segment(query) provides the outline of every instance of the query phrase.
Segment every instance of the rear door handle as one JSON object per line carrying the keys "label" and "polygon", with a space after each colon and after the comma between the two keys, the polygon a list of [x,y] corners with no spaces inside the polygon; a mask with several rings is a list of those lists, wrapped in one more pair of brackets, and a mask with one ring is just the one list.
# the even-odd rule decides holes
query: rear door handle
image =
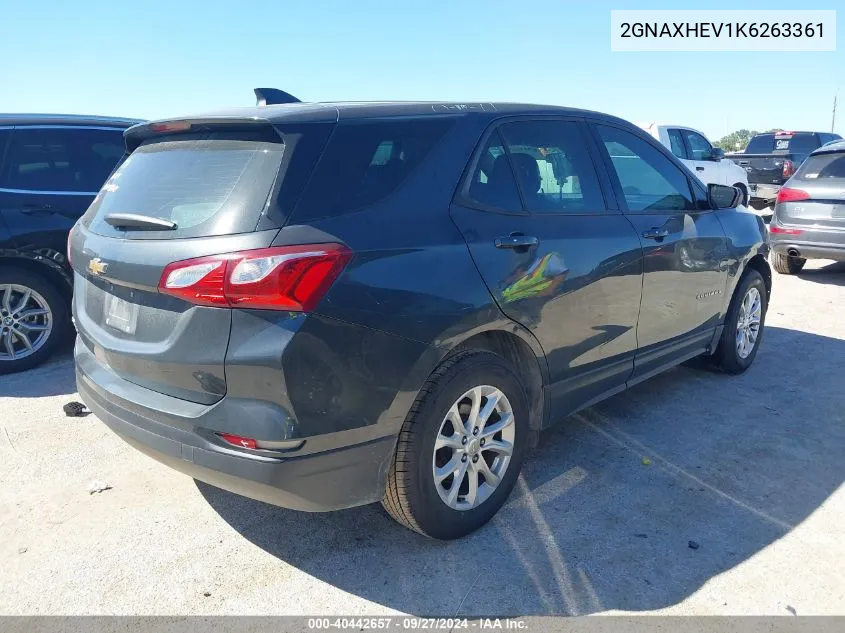
{"label": "rear door handle", "polygon": [[661,240],[669,235],[669,230],[665,229],[653,228],[643,232],[642,236],[647,239]]}
{"label": "rear door handle", "polygon": [[539,240],[537,237],[521,235],[522,234],[512,234],[505,237],[501,237],[495,238],[494,243],[495,247],[501,249],[526,249],[539,244]]}

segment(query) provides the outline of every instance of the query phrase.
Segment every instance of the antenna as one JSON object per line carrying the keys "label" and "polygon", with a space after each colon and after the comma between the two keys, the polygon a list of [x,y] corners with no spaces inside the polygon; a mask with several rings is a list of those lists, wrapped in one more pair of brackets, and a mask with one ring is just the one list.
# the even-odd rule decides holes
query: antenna
{"label": "antenna", "polygon": [[838,90],[834,97],[833,106],[832,118],[831,125],[831,131],[833,134],[834,130],[836,117],[837,104]]}

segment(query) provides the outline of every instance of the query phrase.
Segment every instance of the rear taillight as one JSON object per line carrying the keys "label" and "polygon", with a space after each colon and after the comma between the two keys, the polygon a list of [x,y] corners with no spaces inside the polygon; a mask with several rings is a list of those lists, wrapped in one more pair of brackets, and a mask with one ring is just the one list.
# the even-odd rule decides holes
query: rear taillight
{"label": "rear taillight", "polygon": [[786,187],[782,187],[779,191],[777,197],[776,202],[780,203],[785,202],[792,202],[810,199],[809,193],[803,190]]}
{"label": "rear taillight", "polygon": [[308,312],[314,308],[351,259],[352,251],[339,243],[275,247],[199,258],[174,262],[164,269],[159,284],[159,291],[199,305]]}
{"label": "rear taillight", "polygon": [[797,169],[795,164],[792,160],[784,159],[783,166],[782,175],[784,179],[790,178],[795,173]]}
{"label": "rear taillight", "polygon": [[769,229],[769,233],[788,235],[800,235],[803,231],[799,229],[792,229],[770,224]]}

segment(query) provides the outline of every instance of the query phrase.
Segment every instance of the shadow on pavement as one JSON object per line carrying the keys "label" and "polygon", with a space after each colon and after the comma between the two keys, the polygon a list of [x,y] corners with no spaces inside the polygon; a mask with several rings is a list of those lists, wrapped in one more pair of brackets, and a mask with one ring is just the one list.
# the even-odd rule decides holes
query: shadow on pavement
{"label": "shadow on pavement", "polygon": [[13,398],[32,398],[71,394],[76,392],[75,376],[73,366],[73,340],[62,344],[53,357],[40,366],[23,372],[0,375],[0,398],[6,397]]}
{"label": "shadow on pavement", "polygon": [[796,362],[796,358],[833,359],[845,357],[845,341],[769,326],[754,368],[737,377],[680,367],[570,418],[547,433],[528,459],[510,501],[489,525],[463,540],[447,543],[428,540],[398,526],[376,505],[328,514],[297,513],[256,502],[198,483],[200,491],[217,512],[239,533],[272,555],[340,589],[394,609],[417,614],[584,614],[613,609],[641,611],[677,604],[715,576],[738,565],[783,536],[809,516],[845,480],[845,393],[841,388],[841,372],[829,362]]}
{"label": "shadow on pavement", "polygon": [[845,285],[845,262],[835,262],[820,268],[805,269],[795,275],[804,281],[809,281],[817,283],[829,284],[842,286]]}

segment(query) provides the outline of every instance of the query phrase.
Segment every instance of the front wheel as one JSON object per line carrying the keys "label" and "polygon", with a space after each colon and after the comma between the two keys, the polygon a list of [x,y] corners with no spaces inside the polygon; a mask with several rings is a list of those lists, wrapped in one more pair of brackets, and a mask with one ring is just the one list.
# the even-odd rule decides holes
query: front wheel
{"label": "front wheel", "polygon": [[747,207],[749,204],[749,197],[747,189],[744,185],[740,183],[733,184],[733,186],[741,191],[742,195],[742,199],[741,204]]}
{"label": "front wheel", "polygon": [[767,292],[763,277],[755,270],[748,270],[741,280],[733,296],[726,318],[722,335],[714,357],[716,364],[728,373],[737,374],[742,373],[751,366],[758,351],[762,338],[767,308]]}
{"label": "front wheel", "polygon": [[488,522],[506,500],[518,477],[527,441],[528,409],[525,391],[517,375],[503,357],[486,351],[461,352],[444,362],[427,382],[403,424],[382,504],[391,516],[405,526],[426,536],[447,540],[465,536]]}

